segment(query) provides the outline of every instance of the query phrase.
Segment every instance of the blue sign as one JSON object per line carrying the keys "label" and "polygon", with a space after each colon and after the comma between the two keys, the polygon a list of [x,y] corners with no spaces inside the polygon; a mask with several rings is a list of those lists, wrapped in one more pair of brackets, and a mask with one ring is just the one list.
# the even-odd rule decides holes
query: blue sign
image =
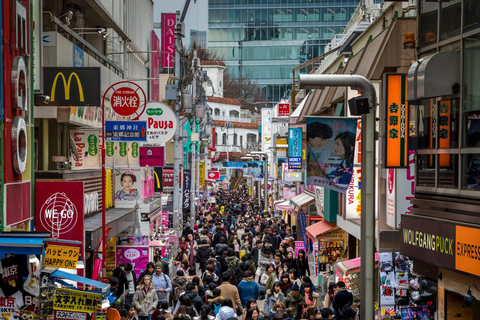
{"label": "blue sign", "polygon": [[306,230],[306,223],[305,214],[303,211],[299,211],[301,212],[298,212],[298,218],[300,225],[300,227],[302,234],[304,245],[306,247],[307,247]]}
{"label": "blue sign", "polygon": [[147,126],[146,121],[105,121],[105,141],[141,141],[146,142],[147,138]]}
{"label": "blue sign", "polygon": [[289,128],[288,153],[288,170],[302,170],[302,128]]}
{"label": "blue sign", "polygon": [[74,44],[73,45],[73,67],[84,67],[84,52],[81,48]]}
{"label": "blue sign", "polygon": [[185,209],[190,209],[191,194],[190,192],[192,181],[192,177],[191,170],[183,170],[183,191],[182,208]]}

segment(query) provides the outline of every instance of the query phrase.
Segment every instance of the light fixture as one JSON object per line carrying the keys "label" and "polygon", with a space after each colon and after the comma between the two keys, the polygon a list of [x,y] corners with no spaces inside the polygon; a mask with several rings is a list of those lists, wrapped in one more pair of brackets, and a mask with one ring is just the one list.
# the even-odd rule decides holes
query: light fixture
{"label": "light fixture", "polygon": [[73,12],[70,10],[68,11],[62,15],[57,18],[61,20],[62,18],[64,19],[64,23],[67,25],[69,25],[70,21],[73,17]]}
{"label": "light fixture", "polygon": [[465,306],[471,306],[478,300],[472,294],[470,287],[473,286],[478,291],[480,291],[475,284],[469,284],[467,292],[463,299]]}
{"label": "light fixture", "polygon": [[76,269],[78,270],[79,269],[85,269],[85,266],[81,255],[79,255],[79,259],[77,263]]}

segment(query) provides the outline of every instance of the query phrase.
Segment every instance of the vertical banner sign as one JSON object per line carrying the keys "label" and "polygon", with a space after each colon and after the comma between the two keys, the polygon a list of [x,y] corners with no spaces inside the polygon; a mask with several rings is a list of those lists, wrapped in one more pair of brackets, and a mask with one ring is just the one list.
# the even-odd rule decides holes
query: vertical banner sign
{"label": "vertical banner sign", "polygon": [[386,224],[391,227],[396,228],[396,178],[395,169],[390,168],[387,170],[386,203]]}
{"label": "vertical banner sign", "polygon": [[313,250],[314,268],[314,277],[318,277],[319,268],[318,263],[319,263],[318,256],[318,241],[315,241],[313,244]]}
{"label": "vertical banner sign", "polygon": [[153,30],[151,31],[152,43],[151,69],[151,77],[153,78],[150,82],[150,91],[151,93],[150,100],[156,101],[160,101],[159,90],[159,78],[160,68],[159,64],[160,60],[160,44],[159,39],[155,31]]}
{"label": "vertical banner sign", "polygon": [[386,115],[385,153],[385,167],[390,168],[406,168],[408,165],[408,104],[406,99],[407,85],[405,74],[385,74],[385,97]]}
{"label": "vertical banner sign", "polygon": [[289,132],[288,137],[289,137],[288,144],[288,170],[302,170],[302,128],[289,128]]}
{"label": "vertical banner sign", "polygon": [[300,224],[300,228],[302,233],[303,241],[305,247],[307,246],[306,235],[306,221],[305,214],[303,211],[299,211],[301,212],[298,212],[298,219]]}
{"label": "vertical banner sign", "polygon": [[331,189],[338,192],[345,193],[350,185],[353,173],[353,166],[355,154],[355,149],[357,125],[357,118],[323,117],[307,118],[307,185],[316,185]]}
{"label": "vertical banner sign", "polygon": [[174,170],[172,169],[163,169],[163,187],[169,187],[173,188],[174,184]]}
{"label": "vertical banner sign", "polygon": [[154,170],[154,192],[159,192],[163,193],[163,168],[161,167],[155,167]]}
{"label": "vertical banner sign", "polygon": [[263,108],[262,111],[262,133],[261,131],[262,137],[262,151],[268,151],[270,146],[271,146],[272,132],[272,109],[270,108]]}
{"label": "vertical banner sign", "polygon": [[190,192],[191,186],[192,180],[191,182],[192,176],[192,171],[190,170],[184,170],[183,189],[183,195],[182,208],[185,209],[190,209],[190,201],[192,201]]}
{"label": "vertical banner sign", "polygon": [[71,145],[71,148],[76,148],[78,155],[77,159],[71,157],[72,165],[72,170],[99,169],[101,168],[100,150],[99,145],[100,130],[94,129],[93,130],[87,129],[81,129],[77,130],[70,130],[70,135],[73,141],[74,145]]}
{"label": "vertical banner sign", "polygon": [[204,185],[205,183],[205,162],[200,162],[199,165],[199,182],[200,186]]}
{"label": "vertical banner sign", "polygon": [[161,18],[161,44],[162,68],[173,68],[173,60],[175,52],[175,35],[174,33],[176,21],[176,13],[162,13]]}
{"label": "vertical banner sign", "polygon": [[290,104],[286,103],[280,103],[278,107],[278,116],[281,117],[289,117],[290,115]]}
{"label": "vertical banner sign", "polygon": [[[439,114],[438,121],[438,126],[439,148],[441,149],[450,148],[450,144],[451,128],[450,124],[451,122],[451,100],[443,100],[438,103],[438,110]],[[445,154],[443,155],[439,155],[439,167],[450,167],[450,155]]]}

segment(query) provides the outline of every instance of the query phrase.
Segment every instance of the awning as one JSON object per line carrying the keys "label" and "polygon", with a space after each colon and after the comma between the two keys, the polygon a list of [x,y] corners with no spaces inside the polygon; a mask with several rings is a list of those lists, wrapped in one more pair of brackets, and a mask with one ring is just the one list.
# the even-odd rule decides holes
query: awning
{"label": "awning", "polygon": [[306,228],[307,235],[313,240],[316,241],[318,236],[332,229],[337,227],[336,223],[332,223],[325,220],[316,223]]}
{"label": "awning", "polygon": [[50,237],[50,233],[42,232],[34,233],[36,232],[8,232],[6,233],[0,233],[0,252],[7,254],[32,254],[41,255],[43,252],[44,241]]}
{"label": "awning", "polygon": [[[136,210],[128,208],[127,209],[113,208],[106,211],[106,228],[112,227],[110,233],[112,236],[118,234],[134,224],[136,219]],[[101,212],[85,218],[84,226],[85,225],[86,242],[85,246],[86,250],[93,250],[98,244],[102,237],[102,213]]]}
{"label": "awning", "polygon": [[[359,257],[360,258],[356,258],[349,260],[344,261],[337,264],[337,274],[339,270],[344,274],[342,275],[347,275],[347,274],[359,272],[361,268],[361,258]],[[378,263],[379,255],[377,251],[375,254],[375,265],[379,264]]]}
{"label": "awning", "polygon": [[285,200],[287,201],[280,202],[276,204],[275,205],[275,210],[280,210],[284,211],[285,210],[289,210],[293,209],[293,208],[290,203],[290,200]]}
{"label": "awning", "polygon": [[106,283],[101,282],[80,276],[63,271],[59,270],[54,271],[51,275],[50,273],[50,278],[58,278],[73,281],[94,287],[102,290],[102,293],[105,293],[110,287],[110,285]]}
{"label": "awning", "polygon": [[304,192],[290,199],[291,205],[293,209],[298,210],[305,206],[309,205],[315,202],[315,200],[314,195],[304,191]]}

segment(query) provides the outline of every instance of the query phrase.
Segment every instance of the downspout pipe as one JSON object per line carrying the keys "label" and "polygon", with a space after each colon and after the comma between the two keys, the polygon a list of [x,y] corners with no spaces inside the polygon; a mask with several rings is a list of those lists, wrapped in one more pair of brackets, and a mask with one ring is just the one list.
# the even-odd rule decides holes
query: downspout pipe
{"label": "downspout pipe", "polygon": [[374,286],[375,272],[375,177],[376,162],[375,160],[376,112],[376,93],[373,84],[367,79],[360,75],[302,75],[299,75],[299,87],[302,89],[320,89],[329,86],[350,86],[352,89],[360,91],[361,95],[368,97],[370,106],[370,113],[361,115],[362,123],[362,158],[361,167],[362,175],[361,210],[361,246],[360,250],[361,258],[361,279],[360,283],[361,315],[361,319],[374,319],[374,300],[376,289]]}

